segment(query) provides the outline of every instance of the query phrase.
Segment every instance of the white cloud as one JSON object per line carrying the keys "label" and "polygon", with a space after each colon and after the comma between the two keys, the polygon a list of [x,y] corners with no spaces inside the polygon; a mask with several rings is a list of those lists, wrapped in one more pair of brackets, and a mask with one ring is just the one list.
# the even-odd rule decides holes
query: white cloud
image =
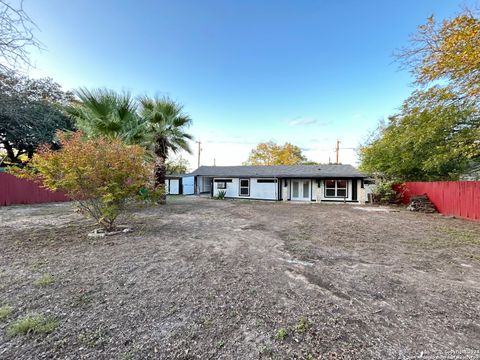
{"label": "white cloud", "polygon": [[327,126],[331,124],[331,121],[325,121],[321,122],[317,119],[316,118],[302,117],[297,117],[288,121],[288,124],[292,126],[306,126],[315,124],[319,126]]}
{"label": "white cloud", "polygon": [[363,113],[357,112],[352,115],[352,119],[355,120],[361,120],[365,119],[365,115]]}
{"label": "white cloud", "polygon": [[288,121],[289,125],[295,126],[308,125],[314,124],[318,122],[318,120],[313,118],[305,118],[299,117]]}

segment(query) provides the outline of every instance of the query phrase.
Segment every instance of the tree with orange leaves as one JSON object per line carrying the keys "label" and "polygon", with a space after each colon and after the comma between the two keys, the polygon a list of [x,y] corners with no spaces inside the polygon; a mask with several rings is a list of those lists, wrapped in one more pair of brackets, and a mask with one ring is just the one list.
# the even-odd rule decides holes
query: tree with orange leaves
{"label": "tree with orange leaves", "polygon": [[260,143],[251,151],[248,159],[243,165],[295,165],[307,163],[307,158],[302,154],[302,150],[297,146],[287,142],[283,145],[279,145],[271,141],[270,142]]}
{"label": "tree with orange leaves", "polygon": [[435,19],[433,15],[427,19],[426,23],[418,27],[418,32],[411,37],[410,46],[402,49],[396,54],[403,67],[410,69],[416,80],[417,84],[424,86],[439,81],[446,81],[448,86],[461,97],[479,98],[480,94],[480,20],[475,12],[465,9],[462,13],[451,19],[446,19],[440,22]]}
{"label": "tree with orange leaves", "polygon": [[127,202],[131,199],[139,196],[140,190],[144,189],[151,178],[153,168],[150,163],[146,161],[146,150],[138,145],[127,145],[119,139],[108,139],[104,137],[85,139],[81,132],[70,134],[59,132],[58,136],[61,144],[61,149],[55,152],[47,145],[40,147],[25,169],[12,168],[12,172],[17,176],[34,179],[42,183],[44,187],[54,191],[59,190],[63,192],[78,204],[80,211],[84,214],[91,217],[107,231],[115,230],[115,222],[120,214],[125,210]]}

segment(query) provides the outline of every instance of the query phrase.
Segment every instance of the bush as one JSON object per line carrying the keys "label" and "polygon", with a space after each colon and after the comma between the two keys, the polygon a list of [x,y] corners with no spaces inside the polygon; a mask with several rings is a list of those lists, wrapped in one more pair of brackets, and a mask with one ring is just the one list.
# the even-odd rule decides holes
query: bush
{"label": "bush", "polygon": [[217,194],[216,198],[220,200],[224,200],[226,195],[226,191],[224,190],[219,190],[217,193]]}
{"label": "bush", "polygon": [[[53,191],[60,190],[77,202],[81,213],[91,217],[107,231],[113,231],[115,227],[115,222],[118,217],[125,209],[128,200],[141,197],[149,199],[152,194],[157,194],[149,189],[146,185],[152,174],[152,168],[150,163],[146,161],[145,150],[137,145],[128,146],[120,140],[101,137],[92,139],[85,139],[80,131],[72,134],[58,133],[61,144],[61,150],[53,151],[47,146],[42,146],[34,156],[28,167],[14,172],[23,177],[32,178],[41,182],[43,186]],[[141,196],[140,189],[146,189],[145,192]]]}
{"label": "bush", "polygon": [[376,185],[372,192],[373,200],[374,203],[381,203],[385,204],[392,203],[398,203],[398,196],[397,192],[393,189],[393,185],[398,182],[392,181],[382,181]]}

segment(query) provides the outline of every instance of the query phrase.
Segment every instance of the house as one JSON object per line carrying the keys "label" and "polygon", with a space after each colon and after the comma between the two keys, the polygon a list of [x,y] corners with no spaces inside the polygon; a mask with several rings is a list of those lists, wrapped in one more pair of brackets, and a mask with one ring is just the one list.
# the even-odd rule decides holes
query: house
{"label": "house", "polygon": [[182,192],[187,193],[218,195],[219,191],[225,191],[225,197],[230,198],[256,199],[260,200],[326,202],[348,202],[361,203],[365,202],[364,179],[367,177],[351,165],[331,164],[321,165],[237,166],[202,166],[191,173],[184,176],[182,180],[184,184],[188,184],[190,190]]}

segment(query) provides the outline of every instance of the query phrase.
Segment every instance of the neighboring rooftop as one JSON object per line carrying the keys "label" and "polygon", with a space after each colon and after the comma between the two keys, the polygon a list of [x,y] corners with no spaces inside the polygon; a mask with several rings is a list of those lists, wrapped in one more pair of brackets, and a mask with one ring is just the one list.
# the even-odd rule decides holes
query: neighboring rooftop
{"label": "neighboring rooftop", "polygon": [[319,165],[289,165],[267,166],[201,166],[188,175],[199,176],[232,177],[294,177],[298,178],[309,177],[338,178],[347,178],[366,177],[352,165],[334,164],[321,164]]}

